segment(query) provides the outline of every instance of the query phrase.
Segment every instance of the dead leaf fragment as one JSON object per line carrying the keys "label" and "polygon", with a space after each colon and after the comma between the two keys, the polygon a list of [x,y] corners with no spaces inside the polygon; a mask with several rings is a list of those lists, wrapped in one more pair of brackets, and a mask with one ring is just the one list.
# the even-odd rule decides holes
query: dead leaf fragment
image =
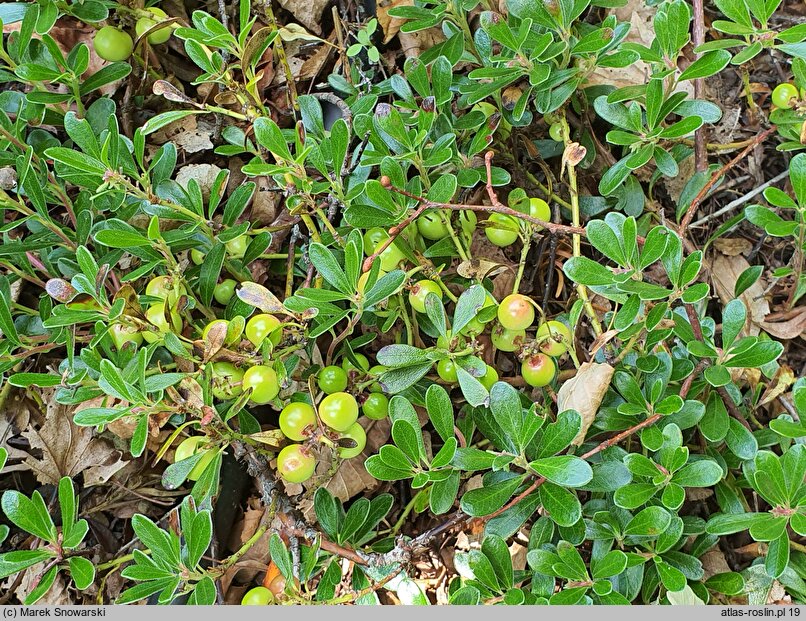
{"label": "dead leaf fragment", "polygon": [[321,19],[324,8],[326,7],[330,0],[309,0],[305,1],[295,0],[280,0],[280,4],[283,8],[291,13],[306,27],[314,33],[321,34]]}
{"label": "dead leaf fragment", "polygon": [[788,340],[806,333],[806,307],[798,307],[794,312],[792,317],[783,321],[762,321],[760,327],[769,334],[779,339]]}
{"label": "dead leaf fragment", "polygon": [[[712,266],[712,272],[713,282],[717,293],[722,303],[726,304],[734,298],[735,285],[739,277],[750,265],[743,256],[726,256],[719,253],[714,259]],[[741,294],[740,299],[744,302],[748,316],[748,323],[740,336],[757,336],[759,332],[759,326],[770,312],[770,306],[764,295],[766,284],[760,277],[756,282]]]}
{"label": "dead leaf fragment", "polygon": [[208,201],[211,190],[217,176],[222,170],[218,166],[210,164],[190,164],[179,169],[176,178],[176,182],[186,190],[191,179],[193,179],[198,183],[204,200]]}
{"label": "dead leaf fragment", "polygon": [[[105,464],[114,464],[120,457],[121,453],[105,440],[95,436],[93,427],[79,427],[73,423],[70,408],[57,403],[46,395],[45,400],[48,404],[45,423],[38,430],[31,428],[21,434],[28,439],[31,448],[42,452],[41,459],[31,455],[25,461],[41,483],[57,485],[62,476],[74,477],[90,468]],[[95,475],[107,474],[99,471]]]}
{"label": "dead leaf fragment", "polygon": [[722,253],[728,256],[735,256],[748,253],[753,249],[753,244],[748,240],[744,238],[719,238],[714,241],[714,247]]}
{"label": "dead leaf fragment", "polygon": [[757,408],[772,402],[785,393],[797,378],[793,370],[787,364],[782,364],[779,368],[771,382],[767,386],[758,403]]}
{"label": "dead leaf fragment", "polygon": [[586,156],[587,150],[584,146],[576,142],[572,142],[567,144],[562,157],[562,169],[566,166],[575,166],[581,162],[584,158]]}
{"label": "dead leaf fragment", "polygon": [[481,279],[494,276],[510,268],[504,265],[484,259],[473,258],[462,262],[457,266],[456,270],[458,274],[466,278],[472,279],[477,278]]}
{"label": "dead leaf fragment", "polygon": [[582,418],[582,423],[580,431],[574,439],[572,445],[580,445],[584,440],[589,428],[594,421],[599,408],[610,384],[614,371],[613,367],[605,363],[592,363],[588,362],[581,365],[576,376],[563,384],[557,394],[557,411],[576,410]]}
{"label": "dead leaf fragment", "polygon": [[214,145],[211,140],[215,127],[214,123],[194,115],[190,115],[171,123],[153,134],[153,144],[163,144],[170,141],[178,148],[188,153],[193,153],[212,149]]}
{"label": "dead leaf fragment", "polygon": [[446,40],[446,38],[439,27],[435,26],[427,29],[409,33],[405,32],[400,32],[398,36],[403,54],[407,57],[416,57],[421,55],[425,51]]}
{"label": "dead leaf fragment", "polygon": [[155,95],[162,96],[166,99],[173,102],[187,104],[201,109],[205,108],[187,96],[175,86],[166,80],[156,80],[152,87],[152,91]]}
{"label": "dead leaf fragment", "polygon": [[[37,606],[57,606],[70,605],[72,602],[61,572],[57,574],[53,583],[46,593],[36,603]],[[30,568],[23,574],[21,582],[14,592],[17,597],[20,601],[24,601],[32,591],[37,588],[46,565],[43,563]],[[16,576],[13,575],[9,579],[10,584]]]}
{"label": "dead leaf fragment", "polygon": [[396,18],[389,15],[390,9],[402,6],[414,6],[413,0],[388,0],[379,3],[377,7],[377,16],[378,22],[382,29],[384,34],[383,44],[387,44],[399,33],[401,26],[405,23],[406,19]]}
{"label": "dead leaf fragment", "polygon": [[[655,37],[654,18],[658,5],[651,5],[639,0],[630,0],[624,5],[607,12],[611,15],[615,15],[619,22],[630,22],[630,29],[625,41],[636,43],[651,47]],[[626,67],[598,67],[586,80],[586,86],[601,85],[607,85],[619,88],[646,84],[652,72],[648,63],[639,60]],[[685,92],[693,97],[693,86],[691,81],[678,81],[674,92]]]}
{"label": "dead leaf fragment", "polygon": [[15,169],[9,166],[0,168],[0,189],[7,190],[15,190],[17,186],[17,174]]}
{"label": "dead leaf fragment", "polygon": [[83,472],[84,484],[88,487],[105,483],[126,466],[130,462],[123,460],[121,451],[114,451],[118,454],[112,457],[104,464],[94,465]]}

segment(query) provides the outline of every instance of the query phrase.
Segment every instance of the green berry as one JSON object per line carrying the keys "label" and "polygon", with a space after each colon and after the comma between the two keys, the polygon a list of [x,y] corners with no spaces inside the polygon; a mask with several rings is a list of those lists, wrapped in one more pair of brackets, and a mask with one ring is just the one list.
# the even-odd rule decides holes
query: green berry
{"label": "green berry", "polygon": [[93,48],[101,59],[112,62],[124,61],[130,57],[133,50],[133,42],[131,36],[127,33],[112,26],[105,26],[97,31],[93,39]]}
{"label": "green berry", "polygon": [[347,374],[343,368],[333,365],[324,368],[320,370],[317,378],[317,382],[320,389],[327,394],[331,394],[344,391],[348,384],[348,378]]}

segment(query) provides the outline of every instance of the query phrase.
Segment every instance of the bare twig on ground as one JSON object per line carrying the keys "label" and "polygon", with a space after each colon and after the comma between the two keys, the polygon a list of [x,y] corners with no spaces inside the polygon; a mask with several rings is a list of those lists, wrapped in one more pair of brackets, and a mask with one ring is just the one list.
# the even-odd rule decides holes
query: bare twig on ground
{"label": "bare twig on ground", "polygon": [[685,240],[687,230],[694,215],[697,209],[708,193],[725,174],[743,159],[759,144],[776,131],[777,127],[773,126],[768,129],[760,133],[735,157],[713,174],[709,180],[691,202],[682,220],[678,230],[680,237]]}
{"label": "bare twig on ground", "polygon": [[749,201],[772,185],[788,177],[790,171],[786,170],[785,171],[740,197],[730,202],[723,207],[704,217],[690,224],[689,227],[698,227],[724,214],[728,213],[734,209]]}

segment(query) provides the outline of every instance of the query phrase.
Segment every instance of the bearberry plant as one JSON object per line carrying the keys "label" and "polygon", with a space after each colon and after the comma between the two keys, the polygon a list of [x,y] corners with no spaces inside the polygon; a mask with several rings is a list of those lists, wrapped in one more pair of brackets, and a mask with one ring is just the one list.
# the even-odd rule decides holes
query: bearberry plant
{"label": "bearberry plant", "polygon": [[[806,155],[783,156],[806,145],[806,29],[775,2],[678,0],[509,0],[505,2],[418,0],[370,9],[340,0],[313,24],[287,2],[59,2],[0,3],[0,261],[0,576],[4,603],[301,604],[753,604],[806,602],[806,385],[803,349],[806,233]],[[649,15],[650,32],[636,32],[627,14]],[[753,135],[721,143],[716,137],[746,127]],[[737,94],[720,97],[712,83]]]}

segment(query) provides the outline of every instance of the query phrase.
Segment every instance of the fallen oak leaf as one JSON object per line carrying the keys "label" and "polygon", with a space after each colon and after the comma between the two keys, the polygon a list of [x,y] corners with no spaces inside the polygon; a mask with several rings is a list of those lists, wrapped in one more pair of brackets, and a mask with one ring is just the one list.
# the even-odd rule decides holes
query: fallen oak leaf
{"label": "fallen oak leaf", "polygon": [[62,476],[74,477],[92,467],[112,462],[120,456],[120,452],[104,439],[95,437],[93,427],[81,427],[73,423],[68,407],[57,403],[51,398],[44,398],[48,404],[45,423],[37,430],[32,428],[22,433],[28,440],[32,449],[39,449],[42,453],[41,459],[31,455],[25,461],[41,483],[57,485]]}

